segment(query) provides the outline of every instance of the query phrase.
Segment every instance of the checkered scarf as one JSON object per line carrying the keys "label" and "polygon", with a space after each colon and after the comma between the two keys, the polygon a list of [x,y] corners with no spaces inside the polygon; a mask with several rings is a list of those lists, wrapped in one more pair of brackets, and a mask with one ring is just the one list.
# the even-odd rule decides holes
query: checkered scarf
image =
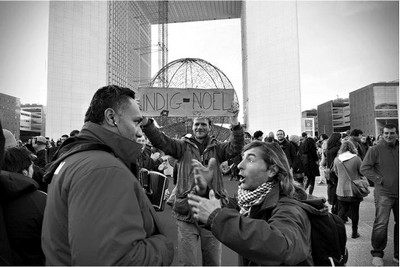
{"label": "checkered scarf", "polygon": [[273,185],[273,182],[266,182],[261,185],[254,190],[252,191],[242,189],[239,185],[238,192],[238,204],[240,208],[240,214],[245,215],[243,216],[248,216],[251,207],[258,204],[262,202],[266,196],[270,191]]}

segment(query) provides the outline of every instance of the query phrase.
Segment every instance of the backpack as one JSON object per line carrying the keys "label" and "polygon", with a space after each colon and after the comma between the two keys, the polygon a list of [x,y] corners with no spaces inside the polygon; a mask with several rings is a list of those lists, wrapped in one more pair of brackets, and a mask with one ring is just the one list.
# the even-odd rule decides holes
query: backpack
{"label": "backpack", "polygon": [[327,214],[322,216],[312,214],[308,213],[311,224],[311,229],[312,255],[315,266],[344,266],[348,258],[348,252],[346,247],[347,237],[344,223],[341,218],[334,214],[327,212]]}
{"label": "backpack", "polygon": [[316,198],[314,199],[309,199],[300,201],[293,199],[286,200],[298,205],[306,211],[311,224],[311,237],[312,257],[314,262],[314,266],[344,266],[348,259],[348,252],[346,247],[347,237],[345,225],[342,219],[336,215],[328,212],[328,207],[324,204],[325,200],[324,198]]}

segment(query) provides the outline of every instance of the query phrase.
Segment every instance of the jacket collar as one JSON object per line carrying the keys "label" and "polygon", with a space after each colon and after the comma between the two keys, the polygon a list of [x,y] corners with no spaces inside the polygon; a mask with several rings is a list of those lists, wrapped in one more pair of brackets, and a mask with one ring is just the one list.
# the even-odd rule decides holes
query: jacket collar
{"label": "jacket collar", "polygon": [[100,125],[90,122],[86,122],[83,127],[79,135],[79,137],[94,139],[99,142],[108,146],[112,149],[115,155],[120,159],[130,168],[131,164],[136,162],[142,150],[142,146],[141,144],[119,135],[106,129]]}
{"label": "jacket collar", "polygon": [[276,206],[279,200],[280,194],[280,186],[278,181],[275,181],[275,182],[272,187],[271,190],[266,196],[261,207],[261,211],[262,210],[273,208]]}
{"label": "jacket collar", "polygon": [[393,145],[391,145],[382,138],[379,142],[386,146],[387,147],[391,148],[395,148],[395,147],[399,146],[399,140],[396,140],[395,144]]}

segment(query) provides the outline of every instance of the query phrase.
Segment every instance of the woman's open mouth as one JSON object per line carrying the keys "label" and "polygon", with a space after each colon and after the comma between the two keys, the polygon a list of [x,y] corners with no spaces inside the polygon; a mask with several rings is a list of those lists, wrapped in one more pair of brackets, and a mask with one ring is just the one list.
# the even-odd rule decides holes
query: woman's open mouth
{"label": "woman's open mouth", "polygon": [[239,179],[239,185],[243,183],[245,181],[245,177],[242,175],[240,174],[238,175]]}

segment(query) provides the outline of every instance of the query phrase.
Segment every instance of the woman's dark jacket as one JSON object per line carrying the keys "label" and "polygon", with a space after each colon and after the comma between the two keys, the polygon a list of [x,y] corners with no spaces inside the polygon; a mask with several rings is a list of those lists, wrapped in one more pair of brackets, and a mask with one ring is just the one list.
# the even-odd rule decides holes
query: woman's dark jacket
{"label": "woman's dark jacket", "polygon": [[[216,238],[239,255],[239,260],[238,265],[295,265],[300,264],[309,265],[313,265],[311,253],[311,225],[307,213],[304,208],[299,205],[294,205],[293,201],[280,193],[279,183],[276,183],[261,204],[252,207],[250,211],[249,217],[242,216],[235,207],[235,199],[230,198],[230,202],[226,208],[218,209],[211,214],[212,219],[207,226],[210,227],[213,234]],[[312,207],[304,204],[308,210],[315,209]]]}

